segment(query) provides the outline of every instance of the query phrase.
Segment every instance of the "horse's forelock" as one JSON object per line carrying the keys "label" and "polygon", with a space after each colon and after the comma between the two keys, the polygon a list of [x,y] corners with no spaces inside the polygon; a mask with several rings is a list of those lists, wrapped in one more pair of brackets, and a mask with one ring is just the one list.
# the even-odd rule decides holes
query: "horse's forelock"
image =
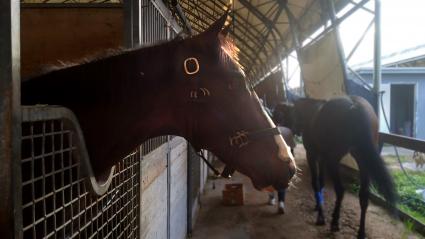
{"label": "horse's forelock", "polygon": [[220,54],[220,59],[224,64],[228,64],[231,62],[236,65],[236,66],[243,74],[243,66],[240,64],[238,55],[240,51],[238,47],[235,45],[233,41],[230,37],[219,34],[220,48],[222,54]]}

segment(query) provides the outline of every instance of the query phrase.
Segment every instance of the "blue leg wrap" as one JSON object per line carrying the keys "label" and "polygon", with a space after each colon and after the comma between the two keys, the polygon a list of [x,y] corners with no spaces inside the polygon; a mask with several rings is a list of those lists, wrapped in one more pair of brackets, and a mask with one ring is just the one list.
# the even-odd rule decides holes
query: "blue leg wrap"
{"label": "blue leg wrap", "polygon": [[319,192],[315,192],[315,199],[317,204],[319,205],[323,205],[324,203],[324,196],[323,187]]}

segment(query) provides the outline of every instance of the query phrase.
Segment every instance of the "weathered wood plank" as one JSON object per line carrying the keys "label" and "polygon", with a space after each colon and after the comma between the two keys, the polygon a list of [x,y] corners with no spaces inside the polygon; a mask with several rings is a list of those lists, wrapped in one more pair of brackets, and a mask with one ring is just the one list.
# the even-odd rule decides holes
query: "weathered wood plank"
{"label": "weathered wood plank", "polygon": [[[150,239],[160,239],[167,238],[167,221],[170,220],[170,238],[175,239],[182,239],[186,238],[187,208],[187,143],[183,138],[175,137],[169,144],[165,144],[144,157],[141,166],[142,173],[141,174],[142,181],[141,186],[141,238]],[[170,146],[170,178],[167,178],[167,152]],[[168,179],[170,184],[170,208],[167,208],[167,183]],[[167,218],[167,211],[170,210],[170,219]]]}
{"label": "weathered wood plank", "polygon": [[167,145],[165,144],[153,151],[147,155],[143,157],[141,164],[142,164],[142,179],[141,183],[142,187],[142,191],[146,190],[150,185],[150,184],[154,182],[156,178],[160,175],[166,170],[167,164],[166,155],[167,157]]}
{"label": "weathered wood plank", "polygon": [[175,142],[179,144],[173,146],[170,153],[171,155],[170,161],[171,163],[171,177],[170,208],[170,238],[182,239],[186,238],[187,220],[187,143],[183,140],[183,141]]}
{"label": "weathered wood plank", "polygon": [[156,177],[154,181],[142,192],[141,203],[141,238],[148,239],[167,239],[167,174],[164,169],[163,173]]}

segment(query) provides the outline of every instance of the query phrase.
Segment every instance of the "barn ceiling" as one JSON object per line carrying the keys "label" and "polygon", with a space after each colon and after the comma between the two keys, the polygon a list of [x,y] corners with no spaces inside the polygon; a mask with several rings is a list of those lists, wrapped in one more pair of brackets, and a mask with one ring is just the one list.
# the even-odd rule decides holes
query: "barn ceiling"
{"label": "barn ceiling", "polygon": [[[292,33],[289,23],[292,19],[301,41],[301,42],[309,36],[320,26],[330,18],[326,11],[322,11],[322,3],[328,0],[234,0],[229,4],[232,10],[231,15],[231,29],[230,33],[234,41],[240,50],[240,62],[250,80],[255,82],[274,67],[280,63],[280,59],[285,58],[294,48]],[[178,1],[193,32],[198,33],[203,31],[224,13],[231,0],[181,0]],[[333,0],[337,11],[350,3],[357,4],[363,1]],[[289,19],[292,14],[293,18]]]}

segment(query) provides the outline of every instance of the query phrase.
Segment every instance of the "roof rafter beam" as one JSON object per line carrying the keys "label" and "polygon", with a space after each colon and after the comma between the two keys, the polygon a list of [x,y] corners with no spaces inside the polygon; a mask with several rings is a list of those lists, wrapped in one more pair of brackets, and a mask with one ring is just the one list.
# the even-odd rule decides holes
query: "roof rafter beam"
{"label": "roof rafter beam", "polygon": [[[235,28],[239,29],[242,33],[243,31],[250,33],[245,35],[245,36],[249,38],[250,42],[252,42],[255,46],[255,48],[259,48],[260,46],[258,42],[257,36],[251,31],[251,29],[256,30],[260,35],[260,32],[255,28],[248,26],[245,25],[239,20],[240,16],[234,19],[236,23]],[[235,33],[233,29],[231,29],[233,34],[237,40],[241,42],[243,46],[239,46],[242,52],[244,48],[245,48],[249,49],[252,53],[256,52],[253,47],[252,47],[241,37]],[[208,11],[201,7],[199,9],[201,10],[203,14],[207,16],[213,21],[215,21],[215,17],[211,15]],[[251,68],[252,64],[256,61],[252,58],[256,56],[254,54],[253,57],[249,57],[251,64],[247,65],[243,65],[246,69]],[[202,2],[198,5],[208,8],[209,10],[214,11],[214,9],[209,6],[209,5]],[[215,2],[217,1],[211,1],[215,4],[213,5],[220,8],[222,7]],[[261,58],[261,64],[265,64]],[[267,43],[271,46],[272,47],[271,43]]]}
{"label": "roof rafter beam", "polygon": [[[251,40],[254,44],[255,43],[258,41],[257,36],[259,35],[255,35],[251,30],[255,31],[256,34],[261,34],[261,32],[253,25],[248,22],[245,22],[245,23],[239,20],[240,19],[244,19],[241,15],[236,12],[232,13],[235,14],[235,22],[238,24],[234,27],[244,29],[248,31],[246,32],[249,32],[252,38]],[[221,1],[223,0],[219,0],[217,1],[211,1],[214,5],[218,7],[223,7],[217,4],[218,1],[220,4],[227,5]],[[270,45],[270,47],[273,47],[270,43],[266,43]]]}
{"label": "roof rafter beam", "polygon": [[[246,47],[249,50],[253,53],[255,53],[255,50],[249,45],[238,35],[234,33],[233,29],[230,29],[230,31],[236,39],[242,43],[244,48]],[[199,8],[199,9],[202,13],[202,14],[213,22],[216,20],[211,14],[202,8]],[[249,59],[250,62],[254,62],[255,61],[254,58],[247,53],[243,51],[241,51],[245,56],[246,59]],[[198,19],[200,20],[207,25],[210,25],[202,19]],[[191,13],[189,13],[190,16],[194,15]],[[203,26],[200,26],[201,30],[203,30],[202,27]],[[198,23],[195,21],[193,21],[193,23]],[[197,19],[195,15],[195,19]],[[191,6],[189,5],[188,5],[189,7]],[[254,54],[253,56],[255,56]],[[245,67],[247,67],[246,65]]]}
{"label": "roof rafter beam", "polygon": [[259,20],[263,22],[266,27],[270,30],[273,28],[278,34],[281,39],[283,39],[283,37],[281,33],[275,27],[273,21],[269,19],[265,16],[255,7],[248,1],[246,0],[239,0],[240,3],[256,16]]}
{"label": "roof rafter beam", "polygon": [[[265,46],[265,42],[266,42],[271,32],[273,31],[275,23],[276,23],[280,16],[284,8],[283,6],[279,4],[279,7],[273,19],[274,20],[271,20],[270,24],[272,24],[273,28],[269,28],[269,29],[266,34],[262,37],[260,46],[261,46],[257,51],[255,55],[257,55],[262,52]],[[266,57],[269,57],[267,53],[265,52]],[[261,59],[259,56],[257,59]],[[271,49],[274,50],[274,48]]]}
{"label": "roof rafter beam", "polygon": [[[243,51],[240,51],[241,57],[241,61],[242,59],[245,60],[246,63],[248,59],[250,61],[252,62],[255,60],[250,55]],[[199,23],[195,23],[195,29],[199,31],[202,31],[203,30],[201,25]],[[245,67],[243,64],[242,65]]]}

